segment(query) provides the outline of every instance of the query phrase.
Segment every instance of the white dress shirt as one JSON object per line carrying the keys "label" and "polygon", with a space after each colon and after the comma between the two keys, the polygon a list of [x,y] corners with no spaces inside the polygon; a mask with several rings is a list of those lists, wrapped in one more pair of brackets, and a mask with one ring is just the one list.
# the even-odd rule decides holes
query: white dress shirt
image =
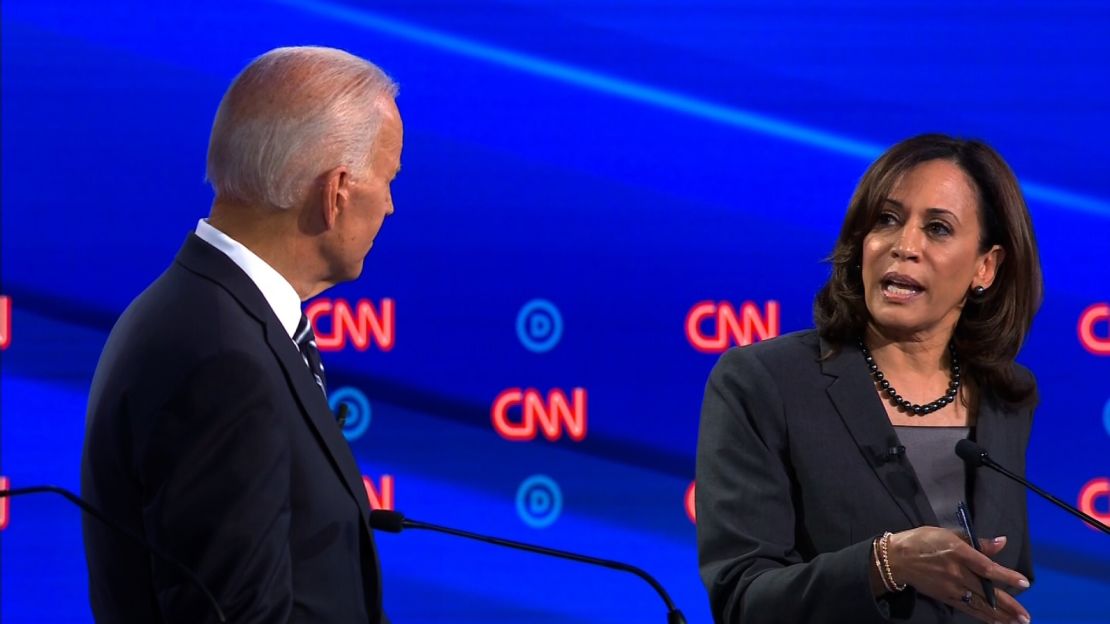
{"label": "white dress shirt", "polygon": [[197,236],[226,255],[239,267],[244,271],[261,292],[292,340],[302,315],[301,301],[293,286],[271,266],[243,245],[209,224],[206,219],[200,219],[195,230]]}

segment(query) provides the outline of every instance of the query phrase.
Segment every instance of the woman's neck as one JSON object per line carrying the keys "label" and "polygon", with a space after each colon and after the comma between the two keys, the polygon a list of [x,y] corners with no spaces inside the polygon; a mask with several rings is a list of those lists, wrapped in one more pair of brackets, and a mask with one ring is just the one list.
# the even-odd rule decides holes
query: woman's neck
{"label": "woman's neck", "polygon": [[870,324],[865,331],[864,341],[882,370],[888,374],[905,374],[917,376],[930,376],[940,371],[948,371],[951,363],[948,348],[951,338],[951,332],[935,332],[928,334],[914,336],[908,339],[892,335]]}

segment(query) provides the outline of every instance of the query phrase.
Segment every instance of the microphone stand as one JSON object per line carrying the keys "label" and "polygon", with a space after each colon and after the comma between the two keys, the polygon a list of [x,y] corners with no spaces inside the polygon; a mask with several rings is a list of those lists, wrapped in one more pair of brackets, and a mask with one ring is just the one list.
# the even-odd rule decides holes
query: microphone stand
{"label": "microphone stand", "polygon": [[407,528],[428,530],[497,545],[608,568],[633,574],[644,580],[660,595],[668,611],[668,624],[687,624],[683,614],[678,610],[661,584],[643,569],[617,561],[603,559],[526,543],[515,541],[407,519],[401,513],[384,510],[373,510],[370,515],[371,527],[388,532],[398,533]]}
{"label": "microphone stand", "polygon": [[1022,477],[1000,465],[984,453],[983,459],[983,465],[996,471],[1007,477],[1020,483],[1034,492],[1075,516],[1080,518],[1094,528],[1106,534],[1110,534],[1110,527],[1087,514],[1043,490]]}
{"label": "microphone stand", "polygon": [[68,490],[55,486],[38,485],[21,488],[12,488],[0,490],[0,498],[32,494],[49,493],[60,495],[102,523],[172,566],[188,578],[202,593],[210,604],[220,623],[227,623],[226,618],[217,601],[200,579],[187,567],[175,559],[160,552],[139,535],[115,522],[100,511]]}
{"label": "microphone stand", "polygon": [[965,439],[958,442],[955,448],[956,455],[969,465],[975,468],[985,466],[1021,484],[1062,509],[1083,520],[1094,528],[1106,534],[1110,534],[1110,527],[1033,484],[1024,478],[994,461],[985,449],[973,442]]}

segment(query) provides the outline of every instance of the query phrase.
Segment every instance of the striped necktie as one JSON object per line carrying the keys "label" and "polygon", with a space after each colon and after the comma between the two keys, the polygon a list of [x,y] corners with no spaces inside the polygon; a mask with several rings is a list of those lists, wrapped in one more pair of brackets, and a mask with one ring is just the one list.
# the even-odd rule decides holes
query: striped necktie
{"label": "striped necktie", "polygon": [[305,363],[314,377],[316,383],[327,397],[326,384],[326,378],[313,330],[306,316],[302,314],[300,321],[294,335],[294,340],[300,352]]}

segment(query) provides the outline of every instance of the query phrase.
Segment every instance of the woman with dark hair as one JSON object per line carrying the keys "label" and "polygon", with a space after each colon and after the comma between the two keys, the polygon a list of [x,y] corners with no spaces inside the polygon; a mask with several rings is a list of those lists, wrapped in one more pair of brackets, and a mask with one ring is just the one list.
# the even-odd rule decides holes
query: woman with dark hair
{"label": "woman with dark hair", "polygon": [[[726,352],[710,375],[703,405],[697,457],[697,513],[700,568],[716,622],[1029,622],[1029,614],[1010,594],[1028,587],[1032,576],[1024,489],[993,474],[968,471],[952,449],[961,438],[973,439],[1001,463],[1022,474],[1037,388],[1031,374],[1014,362],[1041,299],[1041,273],[1031,221],[1015,177],[1001,157],[984,143],[926,134],[895,145],[869,167],[855,193],[831,258],[832,275],[815,299],[815,328]],[[967,501],[983,552],[972,549],[955,517],[958,504]],[[984,594],[983,578],[995,583],[993,600]]]}

